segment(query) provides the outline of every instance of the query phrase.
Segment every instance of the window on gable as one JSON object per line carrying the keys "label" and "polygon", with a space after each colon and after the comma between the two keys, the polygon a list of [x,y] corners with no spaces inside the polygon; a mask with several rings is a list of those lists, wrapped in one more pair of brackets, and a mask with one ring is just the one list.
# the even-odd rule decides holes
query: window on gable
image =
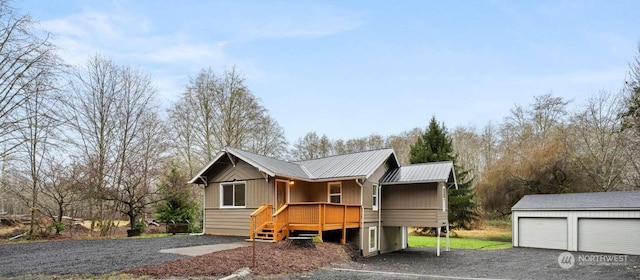
{"label": "window on gable", "polygon": [[225,183],[221,184],[222,207],[245,207],[245,182],[235,182],[233,183]]}
{"label": "window on gable", "polygon": [[331,182],[333,183],[328,183],[329,193],[329,202],[332,203],[341,203],[342,190],[342,186],[341,182]]}
{"label": "window on gable", "polygon": [[377,211],[378,209],[378,202],[379,204],[378,197],[378,186],[377,184],[373,184],[372,189],[372,209],[373,211]]}

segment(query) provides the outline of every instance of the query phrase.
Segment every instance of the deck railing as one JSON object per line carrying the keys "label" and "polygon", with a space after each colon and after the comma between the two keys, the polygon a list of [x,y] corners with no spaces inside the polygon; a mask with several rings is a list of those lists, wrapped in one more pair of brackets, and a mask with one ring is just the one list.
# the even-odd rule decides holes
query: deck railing
{"label": "deck railing", "polygon": [[254,239],[254,229],[258,231],[263,228],[272,221],[272,217],[273,207],[271,204],[264,204],[257,209],[251,214],[250,223],[250,237]]}
{"label": "deck railing", "polygon": [[279,241],[283,239],[289,235],[289,215],[290,211],[288,205],[283,205],[285,206],[280,207],[277,212],[273,214],[274,238],[275,241]]}
{"label": "deck railing", "polygon": [[289,230],[302,230],[317,231],[321,237],[322,231],[329,230],[342,229],[343,233],[343,238],[342,242],[345,242],[347,228],[358,228],[361,222],[360,205],[351,205],[320,202],[304,202],[300,203],[290,203],[280,208],[273,216],[275,232],[284,231],[280,237],[276,240],[280,240],[288,235]]}

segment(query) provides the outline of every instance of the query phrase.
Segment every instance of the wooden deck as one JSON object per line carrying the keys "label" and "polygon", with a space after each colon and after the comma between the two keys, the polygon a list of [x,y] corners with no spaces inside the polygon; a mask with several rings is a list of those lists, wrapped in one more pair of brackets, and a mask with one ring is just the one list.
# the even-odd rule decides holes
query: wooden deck
{"label": "wooden deck", "polygon": [[320,202],[306,202],[304,203],[290,203],[283,206],[272,215],[268,215],[273,211],[273,206],[266,204],[262,206],[251,214],[250,231],[250,238],[255,239],[272,240],[277,242],[289,236],[291,231],[315,231],[322,238],[322,231],[342,229],[342,235],[341,243],[346,243],[346,228],[359,228],[361,221],[361,206]]}

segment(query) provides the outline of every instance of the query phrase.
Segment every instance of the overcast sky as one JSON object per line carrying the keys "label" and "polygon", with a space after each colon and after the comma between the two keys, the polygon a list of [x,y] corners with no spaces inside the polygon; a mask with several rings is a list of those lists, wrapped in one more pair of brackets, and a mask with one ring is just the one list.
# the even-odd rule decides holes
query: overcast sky
{"label": "overcast sky", "polygon": [[416,127],[425,127],[433,114],[450,129],[460,125],[482,127],[489,121],[500,122],[515,104],[528,105],[534,96],[550,92],[574,101],[574,106],[580,105],[587,97],[601,90],[616,92],[621,88],[629,63],[637,53],[640,36],[640,1],[299,1],[116,1],[24,0],[11,3],[41,22],[38,27],[52,32],[63,57],[69,64],[82,64],[89,56],[98,53],[112,57],[117,63],[141,66],[153,76],[162,103],[167,107],[178,98],[187,83],[200,69],[209,67],[218,73],[235,65],[244,74],[248,86],[285,130],[287,138],[291,143],[311,130],[332,138],[354,138],[376,133],[386,136]]}

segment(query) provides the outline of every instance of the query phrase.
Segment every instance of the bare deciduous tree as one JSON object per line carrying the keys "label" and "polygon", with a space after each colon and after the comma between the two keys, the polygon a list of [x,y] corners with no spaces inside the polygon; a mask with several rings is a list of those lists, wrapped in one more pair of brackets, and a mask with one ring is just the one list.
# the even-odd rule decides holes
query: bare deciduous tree
{"label": "bare deciduous tree", "polygon": [[[79,200],[82,189],[81,182],[83,181],[84,171],[82,167],[74,162],[68,165],[61,162],[55,158],[48,158],[43,169],[42,176],[43,181],[41,185],[40,192],[44,197],[38,204],[41,211],[45,213],[54,221],[62,224],[64,216],[71,211],[70,207]],[[60,228],[55,226],[56,234],[60,233]]]}
{"label": "bare deciduous tree", "polygon": [[8,5],[8,1],[0,0],[0,143],[3,147],[2,153],[11,152],[24,141],[16,132],[23,127],[26,116],[16,111],[29,99],[34,83],[41,81],[60,65],[54,51],[54,47],[50,42],[47,34],[40,38],[33,29],[33,21],[29,16],[18,14],[15,9]]}
{"label": "bare deciduous tree", "polygon": [[[155,91],[149,76],[141,70],[115,64],[112,60],[98,56],[90,58],[84,70],[77,73],[73,86],[74,92],[72,106],[74,114],[74,127],[81,156],[89,167],[89,188],[95,201],[92,228],[97,219],[104,225],[102,234],[108,233],[111,223],[110,218],[115,214],[114,209],[120,209],[130,217],[132,230],[136,225],[135,218],[148,203],[143,203],[153,192],[150,187],[155,175],[153,167],[163,154],[161,148],[165,146],[160,142],[164,131],[157,117],[157,107],[153,98]],[[105,201],[110,206],[108,212],[105,206]]]}
{"label": "bare deciduous tree", "polygon": [[623,177],[629,160],[624,154],[628,142],[624,133],[621,133],[621,123],[617,117],[623,106],[619,97],[602,91],[599,94],[589,98],[583,110],[578,112],[573,116],[571,130],[574,141],[575,158],[593,187],[593,191],[605,191],[622,190]]}
{"label": "bare deciduous tree", "polygon": [[201,166],[212,159],[218,151],[227,146],[243,149],[268,156],[280,158],[285,156],[287,143],[285,139],[283,130],[275,120],[269,116],[268,112],[246,86],[244,79],[234,67],[217,76],[211,69],[201,71],[191,82],[187,87],[181,98],[169,111],[172,130],[175,134],[174,148],[178,157],[189,166],[190,175],[194,174],[194,166]]}

